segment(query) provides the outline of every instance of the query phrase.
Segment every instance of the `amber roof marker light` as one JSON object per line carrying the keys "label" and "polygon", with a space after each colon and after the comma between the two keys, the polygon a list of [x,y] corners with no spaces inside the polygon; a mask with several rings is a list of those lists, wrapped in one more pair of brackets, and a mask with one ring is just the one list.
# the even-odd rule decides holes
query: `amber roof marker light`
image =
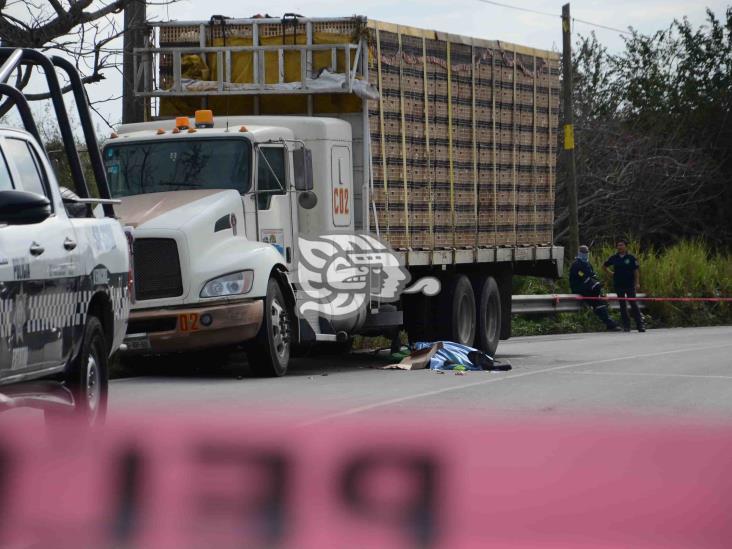
{"label": "amber roof marker light", "polygon": [[190,126],[190,121],[188,117],[186,116],[178,116],[175,120],[175,127],[179,130],[185,130],[189,128]]}
{"label": "amber roof marker light", "polygon": [[214,128],[214,122],[213,111],[206,109],[201,110],[197,110],[195,113],[195,128]]}

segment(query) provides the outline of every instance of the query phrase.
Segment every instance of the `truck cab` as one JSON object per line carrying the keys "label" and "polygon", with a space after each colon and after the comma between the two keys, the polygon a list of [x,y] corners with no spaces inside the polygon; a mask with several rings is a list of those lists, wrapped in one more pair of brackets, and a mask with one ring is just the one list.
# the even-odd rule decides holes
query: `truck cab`
{"label": "truck cab", "polygon": [[167,354],[243,344],[249,350],[251,368],[264,374],[284,374],[292,342],[299,341],[301,329],[295,315],[296,294],[291,281],[296,279],[299,262],[299,236],[354,231],[350,125],[337,119],[298,117],[244,117],[214,118],[211,112],[202,111],[192,119],[124,125],[104,146],[103,155],[112,194],[122,202],[117,211],[125,224],[135,232],[134,248],[136,301],[131,314],[126,345],[129,354]]}

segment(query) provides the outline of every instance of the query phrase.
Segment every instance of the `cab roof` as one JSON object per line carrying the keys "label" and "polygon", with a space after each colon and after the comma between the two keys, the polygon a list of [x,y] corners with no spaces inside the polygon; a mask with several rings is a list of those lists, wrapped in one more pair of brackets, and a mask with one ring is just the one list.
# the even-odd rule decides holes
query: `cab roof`
{"label": "cab roof", "polygon": [[[351,139],[351,124],[339,119],[321,117],[269,116],[248,116],[214,117],[214,128],[197,128],[193,134],[184,129],[176,134],[171,133],[175,125],[175,119],[149,122],[126,124],[119,127],[117,139],[152,140],[176,138],[174,139],[197,138],[207,136],[223,137],[228,136],[245,136],[254,142],[276,141],[282,139],[297,139],[302,141],[331,139],[336,140]],[[165,130],[163,134],[158,134],[159,129]],[[190,122],[192,128],[194,123],[191,116]]]}
{"label": "cab roof", "polygon": [[[246,131],[240,131],[240,126],[230,126],[229,129],[216,127],[212,128],[196,128],[195,132],[189,133],[186,129],[176,133],[172,132],[174,125],[170,123],[144,123],[127,126],[139,126],[131,131],[121,128],[118,133],[118,137],[107,140],[106,143],[119,142],[127,140],[141,141],[151,141],[165,139],[195,139],[207,137],[245,137],[252,141],[258,143],[272,141],[278,141],[282,139],[295,139],[292,131],[287,129],[268,126],[246,126]],[[160,128],[164,133],[157,133]]]}

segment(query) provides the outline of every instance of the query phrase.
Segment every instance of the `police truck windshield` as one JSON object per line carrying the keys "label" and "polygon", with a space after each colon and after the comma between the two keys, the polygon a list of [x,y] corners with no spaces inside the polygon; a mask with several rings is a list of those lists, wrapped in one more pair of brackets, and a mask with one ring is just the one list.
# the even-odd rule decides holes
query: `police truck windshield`
{"label": "police truck windshield", "polygon": [[251,184],[251,143],[245,139],[184,139],[108,144],[104,150],[104,158],[112,196],[119,197],[150,193],[183,190],[212,189],[234,189],[242,193],[248,192]]}

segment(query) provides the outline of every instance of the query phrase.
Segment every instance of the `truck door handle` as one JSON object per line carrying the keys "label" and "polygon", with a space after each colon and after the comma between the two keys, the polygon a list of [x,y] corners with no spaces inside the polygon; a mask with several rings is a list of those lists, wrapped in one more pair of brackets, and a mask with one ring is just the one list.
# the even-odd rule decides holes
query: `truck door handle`
{"label": "truck door handle", "polygon": [[64,240],[63,246],[67,251],[71,251],[75,249],[77,245],[76,241],[68,237]]}
{"label": "truck door handle", "polygon": [[44,253],[45,250],[46,249],[36,242],[33,242],[30,247],[30,253],[34,256],[39,256]]}

